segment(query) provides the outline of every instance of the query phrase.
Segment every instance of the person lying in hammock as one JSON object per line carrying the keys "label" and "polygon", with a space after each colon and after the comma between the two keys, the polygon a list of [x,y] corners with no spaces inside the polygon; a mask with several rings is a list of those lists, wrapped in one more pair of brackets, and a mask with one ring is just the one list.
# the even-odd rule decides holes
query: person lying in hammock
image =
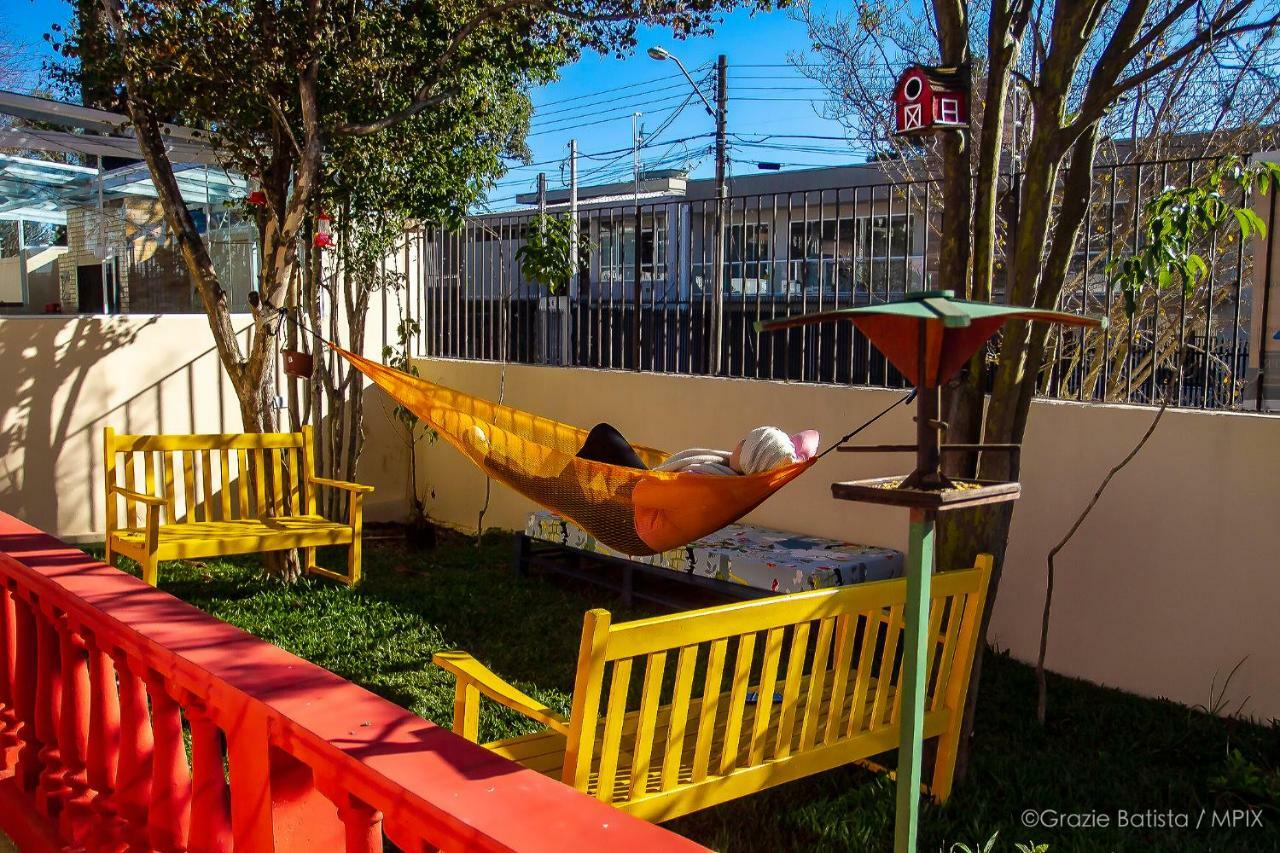
{"label": "person lying in hammock", "polygon": [[[751,508],[742,504],[743,495],[733,491],[723,494],[697,487],[686,478],[680,484],[639,473],[649,471],[702,474],[692,480],[719,480],[732,488],[731,480],[748,475],[763,475],[815,458],[818,448],[818,433],[810,430],[791,436],[776,427],[755,428],[730,451],[693,448],[674,454],[651,470],[634,447],[612,426],[603,422],[590,430],[576,454],[570,458],[556,454],[531,455],[516,452],[491,452],[487,434],[478,424],[467,433],[483,468],[495,478],[588,530],[601,544],[630,556],[652,554],[692,541],[735,519]],[[750,487],[757,503],[769,494],[769,490]],[[593,463],[620,469],[612,473],[591,468]],[[716,505],[723,497],[728,499],[723,511]],[[627,476],[628,469],[638,472]]]}
{"label": "person lying in hammock", "polygon": [[[762,473],[812,458],[818,451],[819,433],[809,429],[790,436],[778,427],[764,426],[753,429],[730,451],[701,448],[690,448],[673,454],[651,470],[732,476]],[[586,460],[645,470],[649,469],[632,446],[618,430],[608,423],[601,423],[593,427],[576,456]]]}

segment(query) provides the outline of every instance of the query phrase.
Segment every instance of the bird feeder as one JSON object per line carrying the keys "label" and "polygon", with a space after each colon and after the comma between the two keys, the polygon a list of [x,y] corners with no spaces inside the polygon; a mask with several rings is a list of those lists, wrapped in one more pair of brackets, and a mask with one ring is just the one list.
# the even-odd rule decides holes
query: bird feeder
{"label": "bird feeder", "polygon": [[897,776],[897,811],[895,825],[895,853],[916,851],[926,679],[930,639],[926,635],[934,557],[934,542],[938,513],[957,509],[1016,500],[1021,492],[1019,482],[955,481],[941,474],[941,455],[949,451],[1017,453],[1018,445],[946,444],[943,439],[947,426],[940,418],[941,389],[1008,320],[1041,321],[1084,327],[1101,327],[1104,321],[1065,313],[954,299],[951,291],[927,291],[909,295],[903,300],[768,321],[756,324],[759,331],[770,331],[823,322],[852,321],[916,389],[916,444],[839,447],[842,452],[915,453],[916,465],[910,474],[832,484],[834,499],[905,507],[911,511],[906,569],[907,589],[903,613],[905,642],[900,684],[902,695]]}
{"label": "bird feeder", "polygon": [[334,240],[331,231],[331,217],[324,213],[320,213],[316,216],[315,223],[315,233],[313,239],[313,244],[316,248],[323,249],[327,248],[333,245]]}
{"label": "bird feeder", "polygon": [[259,180],[256,175],[249,179],[249,187],[250,191],[244,199],[248,205],[256,207],[265,207],[267,204],[267,198],[264,191],[261,188]]}
{"label": "bird feeder", "polygon": [[895,109],[895,132],[899,135],[914,135],[931,133],[943,129],[967,128],[969,124],[969,93],[968,70],[966,66],[950,67],[933,67],[913,64],[901,74],[894,88],[893,97]]}

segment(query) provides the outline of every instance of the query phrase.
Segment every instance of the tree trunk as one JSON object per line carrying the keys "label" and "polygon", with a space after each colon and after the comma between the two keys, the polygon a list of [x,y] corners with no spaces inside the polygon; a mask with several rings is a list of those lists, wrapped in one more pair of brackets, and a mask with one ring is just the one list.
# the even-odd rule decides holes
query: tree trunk
{"label": "tree trunk", "polygon": [[[176,236],[180,254],[199,295],[209,323],[219,357],[232,382],[241,413],[243,428],[250,433],[276,430],[274,366],[270,359],[278,347],[274,334],[268,334],[270,324],[278,322],[274,311],[253,308],[254,324],[247,357],[243,352],[231,321],[226,291],[221,287],[206,246],[185,203],[168,155],[158,120],[142,95],[145,90],[141,77],[126,59],[123,71],[127,107],[142,154],[151,175],[167,223]],[[319,137],[309,138],[303,166],[289,201],[284,224],[269,219],[263,249],[262,293],[268,306],[281,304],[291,275],[294,259],[293,237],[303,218],[298,205],[309,193],[320,158]],[[295,551],[265,554],[266,570],[288,582],[295,581],[302,571]],[[127,31],[123,24],[119,0],[104,0],[103,7],[116,37],[127,50]],[[314,74],[304,77],[303,95],[304,113],[314,120]],[[279,192],[275,200],[283,206],[284,192]],[[307,84],[312,95],[308,103]]]}
{"label": "tree trunk", "polygon": [[[967,298],[987,302],[992,297],[997,228],[997,207],[1000,196],[999,179],[1004,150],[1006,105],[1010,90],[1010,72],[1016,63],[1027,19],[1003,2],[996,2],[990,11],[988,38],[988,65],[977,155],[977,172],[973,190],[974,200],[972,250],[972,275]],[[969,362],[968,370],[948,392],[947,416],[949,441],[957,443],[978,443],[981,439],[985,399],[986,352],[984,347]],[[977,466],[977,453],[946,454],[943,459],[944,472],[957,477],[973,476]],[[943,568],[960,568],[959,564],[944,563]]]}

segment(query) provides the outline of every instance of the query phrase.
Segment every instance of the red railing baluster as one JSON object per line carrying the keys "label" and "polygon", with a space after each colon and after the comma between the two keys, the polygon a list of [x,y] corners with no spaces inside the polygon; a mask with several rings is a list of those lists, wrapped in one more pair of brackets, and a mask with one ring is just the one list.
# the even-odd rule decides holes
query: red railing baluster
{"label": "red railing baluster", "polygon": [[380,853],[383,849],[382,814],[365,803],[354,797],[348,796],[338,805],[338,814],[344,825],[347,853]]}
{"label": "red railing baluster", "polygon": [[18,750],[21,744],[18,733],[20,723],[16,708],[17,685],[16,678],[18,653],[17,644],[16,606],[7,583],[0,578],[0,773],[8,771],[15,766]]}
{"label": "red railing baluster", "polygon": [[36,730],[36,708],[38,631],[32,603],[15,594],[12,599],[15,606],[16,643],[18,654],[15,666],[15,709],[19,726],[18,734],[20,743],[17,759],[17,776],[20,788],[27,793],[33,793],[38,783],[39,765],[38,754],[42,745]]}
{"label": "red railing baluster", "polygon": [[64,767],[63,780],[63,800],[60,818],[60,829],[64,839],[75,843],[82,842],[89,827],[91,795],[88,782],[86,761],[89,732],[89,710],[90,692],[87,649],[83,640],[74,629],[64,614],[55,623],[59,635],[62,688],[60,722],[58,736],[60,752]]}
{"label": "red railing baluster", "polygon": [[192,753],[192,817],[189,849],[195,853],[219,853],[233,849],[231,840],[230,793],[224,771],[224,754],[222,732],[200,704],[187,704],[187,716],[191,729]]}
{"label": "red railing baluster", "polygon": [[115,799],[118,818],[109,837],[114,844],[134,844],[145,847],[149,842],[147,831],[147,818],[150,807],[153,754],[153,740],[145,687],[141,679],[131,668],[128,660],[123,653],[113,651],[112,656],[117,671],[120,709],[120,750]]}
{"label": "red railing baluster", "polygon": [[54,820],[59,812],[60,799],[65,792],[63,785],[63,769],[58,736],[61,713],[62,689],[60,642],[54,623],[54,614],[42,612],[38,606],[35,610],[37,643],[37,674],[35,727],[36,735],[42,745],[37,757],[41,768],[35,798],[36,808],[47,817]]}
{"label": "red railing baluster", "polygon": [[236,853],[270,853],[274,851],[267,721],[256,709],[245,708],[241,716],[228,722],[226,729],[228,742],[228,765],[230,781],[233,840]]}
{"label": "red railing baluster", "polygon": [[182,738],[181,706],[168,694],[163,676],[153,671],[146,674],[146,684],[151,700],[154,746],[149,829],[151,842],[154,848],[165,851],[186,849],[190,823],[191,789],[190,771]]}
{"label": "red railing baluster", "polygon": [[111,828],[118,816],[114,797],[120,749],[120,711],[115,668],[108,654],[91,633],[85,635],[89,651],[90,702],[90,722],[87,767],[88,784],[96,793],[92,803],[93,824],[89,845],[91,849],[111,842]]}

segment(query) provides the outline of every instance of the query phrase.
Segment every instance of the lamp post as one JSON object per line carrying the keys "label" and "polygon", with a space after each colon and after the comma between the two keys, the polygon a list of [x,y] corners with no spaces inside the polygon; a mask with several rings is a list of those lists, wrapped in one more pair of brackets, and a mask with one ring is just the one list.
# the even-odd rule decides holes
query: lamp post
{"label": "lamp post", "polygon": [[717,57],[717,89],[715,107],[708,101],[681,61],[675,55],[660,47],[654,46],[647,50],[648,56],[659,61],[673,60],[701,99],[708,114],[714,117],[716,122],[716,158],[714,224],[715,241],[713,254],[712,299],[709,364],[710,374],[717,375],[722,372],[722,350],[724,271],[725,217],[727,147],[726,136],[727,96],[727,57],[722,54]]}

